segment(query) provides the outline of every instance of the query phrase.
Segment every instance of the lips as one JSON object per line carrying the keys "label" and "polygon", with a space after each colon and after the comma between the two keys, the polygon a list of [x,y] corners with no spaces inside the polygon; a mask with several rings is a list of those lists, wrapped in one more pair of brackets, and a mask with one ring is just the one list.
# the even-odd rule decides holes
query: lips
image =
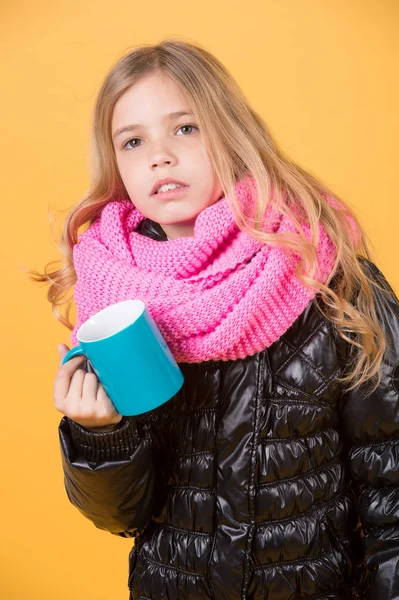
{"label": "lips", "polygon": [[157,195],[157,200],[161,201],[165,201],[179,198],[184,197],[189,186],[183,186],[172,189],[166,191],[162,191],[155,194],[153,194],[153,196]]}
{"label": "lips", "polygon": [[169,183],[173,183],[184,186],[188,187],[188,183],[187,185],[186,183],[170,177],[165,177],[167,178],[160,179],[156,181],[151,191],[150,195],[152,195],[156,194],[158,189],[163,185],[165,185]]}
{"label": "lips", "polygon": [[160,191],[161,185],[157,192],[156,193],[152,195],[157,195],[163,193],[175,191],[181,189],[185,187],[188,187],[181,184],[176,184],[178,187],[166,190]]}

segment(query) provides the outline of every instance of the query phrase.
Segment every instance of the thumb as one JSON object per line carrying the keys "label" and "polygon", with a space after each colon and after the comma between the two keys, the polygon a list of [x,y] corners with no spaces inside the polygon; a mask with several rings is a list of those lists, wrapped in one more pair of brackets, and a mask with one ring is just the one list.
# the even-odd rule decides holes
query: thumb
{"label": "thumb", "polygon": [[60,358],[60,363],[61,363],[64,357],[69,350],[69,347],[65,344],[62,343],[58,344],[57,348]]}
{"label": "thumb", "polygon": [[[58,344],[57,348],[59,355],[60,358],[59,365],[61,365],[64,358],[67,353],[70,349],[69,348],[66,344],[60,343],[62,344]],[[77,355],[73,358],[71,360],[75,362],[77,364],[81,364],[86,360],[87,360],[86,356],[82,354],[83,355]]]}

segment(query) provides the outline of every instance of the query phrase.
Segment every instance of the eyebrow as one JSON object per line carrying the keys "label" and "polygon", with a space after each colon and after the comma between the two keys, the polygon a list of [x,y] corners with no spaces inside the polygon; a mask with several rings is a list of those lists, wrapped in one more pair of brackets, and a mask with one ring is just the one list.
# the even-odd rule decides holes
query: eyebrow
{"label": "eyebrow", "polygon": [[[117,129],[113,135],[113,140],[121,134],[125,132],[133,130],[133,129],[143,127],[139,124],[130,124]],[[192,112],[188,111],[184,110],[186,111],[178,111],[170,113],[164,116],[164,119],[169,119],[169,120],[183,116],[188,115],[194,115]]]}

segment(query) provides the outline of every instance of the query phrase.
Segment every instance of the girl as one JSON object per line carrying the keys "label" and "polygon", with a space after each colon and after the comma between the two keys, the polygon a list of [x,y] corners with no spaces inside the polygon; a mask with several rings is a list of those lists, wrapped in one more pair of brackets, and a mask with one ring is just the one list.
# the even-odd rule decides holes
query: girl
{"label": "girl", "polygon": [[[314,177],[282,154],[261,117],[251,108],[233,78],[216,58],[199,46],[170,38],[155,46],[139,46],[118,61],[104,80],[96,102],[93,123],[92,186],[67,217],[61,243],[67,262],[62,268],[36,277],[52,283],[48,296],[58,318],[72,330],[71,344],[77,344],[76,329],[94,313],[115,302],[137,297],[145,301],[181,368],[186,381],[175,397],[157,409],[136,417],[121,417],[93,372],[86,372],[80,356],[60,365],[69,346],[60,345],[60,364],[54,384],[54,404],[63,415],[59,428],[66,492],[71,503],[97,527],[119,536],[136,538],[129,556],[128,586],[131,599],[295,600],[361,598],[384,600],[399,598],[399,301],[383,274],[372,261],[364,232],[349,208]],[[57,311],[63,296],[76,281],[74,295],[79,315],[75,327]],[[80,225],[90,224],[78,237]]]}

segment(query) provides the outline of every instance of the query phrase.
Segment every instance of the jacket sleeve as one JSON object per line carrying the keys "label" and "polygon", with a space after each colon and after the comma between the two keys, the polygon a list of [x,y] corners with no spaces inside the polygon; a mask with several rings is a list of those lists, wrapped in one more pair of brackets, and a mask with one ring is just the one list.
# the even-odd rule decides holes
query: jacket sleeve
{"label": "jacket sleeve", "polygon": [[399,596],[399,301],[392,288],[376,265],[364,257],[360,257],[367,274],[391,294],[389,295],[372,285],[372,289],[376,302],[376,309],[380,323],[384,329],[389,347],[382,362],[382,379],[376,390],[370,395],[371,388],[370,381],[354,390],[343,394],[341,407],[343,427],[349,442],[348,466],[358,494],[358,504],[359,516],[364,534],[362,544],[366,577],[366,595],[369,600],[397,600]]}
{"label": "jacket sleeve", "polygon": [[151,517],[156,475],[152,454],[152,441],[148,428],[142,427],[137,417],[123,417],[117,428],[110,432],[92,432],[64,415],[59,425],[59,435],[65,488],[69,500],[84,516],[92,521],[96,527],[122,537],[133,537],[143,529]]}

